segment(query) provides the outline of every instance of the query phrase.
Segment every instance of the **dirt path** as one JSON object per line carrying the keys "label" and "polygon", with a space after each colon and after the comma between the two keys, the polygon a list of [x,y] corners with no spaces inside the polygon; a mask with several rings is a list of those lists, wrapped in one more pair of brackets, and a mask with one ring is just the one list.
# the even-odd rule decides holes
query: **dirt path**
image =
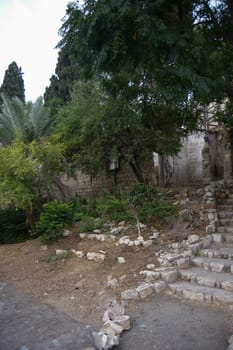
{"label": "dirt path", "polygon": [[[142,303],[138,302],[133,304],[129,310],[132,322],[131,330],[122,335],[119,350],[202,350],[225,350],[227,346],[226,340],[230,333],[230,315],[222,310],[211,308],[204,306],[182,303],[165,295],[157,295]],[[34,298],[4,283],[0,283],[0,350],[81,350],[93,346],[92,329],[91,325],[85,325],[77,321],[49,306],[41,303]]]}

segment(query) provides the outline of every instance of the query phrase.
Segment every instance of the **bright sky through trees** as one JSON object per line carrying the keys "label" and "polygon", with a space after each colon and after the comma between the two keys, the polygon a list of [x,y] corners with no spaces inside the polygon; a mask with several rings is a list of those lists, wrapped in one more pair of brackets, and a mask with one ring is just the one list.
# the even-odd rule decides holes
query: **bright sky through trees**
{"label": "bright sky through trees", "polygon": [[51,76],[54,73],[57,59],[57,51],[55,47],[60,39],[58,35],[58,30],[62,24],[61,20],[65,14],[66,6],[70,0],[0,0],[0,41],[1,45],[0,60],[0,86],[2,83],[5,71],[10,63],[14,61],[21,67],[24,74],[23,78],[25,83],[26,95],[26,100],[35,100],[38,96],[43,94]]}

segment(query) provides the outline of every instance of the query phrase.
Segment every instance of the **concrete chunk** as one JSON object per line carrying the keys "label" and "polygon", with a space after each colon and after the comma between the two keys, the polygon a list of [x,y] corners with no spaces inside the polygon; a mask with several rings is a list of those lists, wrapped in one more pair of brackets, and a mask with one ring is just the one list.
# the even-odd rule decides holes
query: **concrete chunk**
{"label": "concrete chunk", "polygon": [[117,336],[121,334],[123,330],[123,329],[120,325],[115,323],[114,321],[108,320],[108,321],[104,323],[105,324],[101,327],[100,331],[105,333],[106,334],[113,336]]}
{"label": "concrete chunk", "polygon": [[137,289],[128,289],[130,290],[126,290],[122,292],[121,293],[121,299],[124,300],[137,300],[139,299],[139,295],[137,291],[135,290]]}
{"label": "concrete chunk", "polygon": [[98,350],[106,350],[110,349],[114,346],[119,345],[119,336],[113,336],[106,334],[103,332],[94,332],[92,333],[95,341],[95,345]]}
{"label": "concrete chunk", "polygon": [[136,290],[140,296],[142,298],[140,299],[144,299],[148,297],[154,293],[154,289],[153,284],[145,283],[144,283],[140,285],[136,288]]}

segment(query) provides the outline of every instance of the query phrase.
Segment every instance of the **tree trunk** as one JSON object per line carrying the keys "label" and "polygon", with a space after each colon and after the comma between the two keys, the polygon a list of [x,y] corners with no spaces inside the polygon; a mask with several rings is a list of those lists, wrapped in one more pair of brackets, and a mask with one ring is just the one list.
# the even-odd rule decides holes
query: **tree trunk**
{"label": "tree trunk", "polygon": [[144,179],[140,165],[140,163],[136,156],[134,154],[134,160],[130,161],[129,164],[136,178],[138,183],[143,183],[143,184],[145,183],[145,179]]}

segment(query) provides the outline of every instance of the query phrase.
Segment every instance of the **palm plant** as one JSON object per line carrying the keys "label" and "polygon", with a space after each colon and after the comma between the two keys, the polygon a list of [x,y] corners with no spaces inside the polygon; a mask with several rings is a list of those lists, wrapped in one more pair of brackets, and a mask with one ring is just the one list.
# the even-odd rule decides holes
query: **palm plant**
{"label": "palm plant", "polygon": [[47,134],[48,132],[50,122],[48,114],[44,106],[42,97],[39,97],[34,103],[30,102],[25,103],[17,97],[10,98],[3,94],[1,94],[2,100],[3,102],[2,107],[2,111],[0,114],[0,139],[3,145],[6,145],[12,142],[16,134],[26,142],[30,142],[31,141]]}

